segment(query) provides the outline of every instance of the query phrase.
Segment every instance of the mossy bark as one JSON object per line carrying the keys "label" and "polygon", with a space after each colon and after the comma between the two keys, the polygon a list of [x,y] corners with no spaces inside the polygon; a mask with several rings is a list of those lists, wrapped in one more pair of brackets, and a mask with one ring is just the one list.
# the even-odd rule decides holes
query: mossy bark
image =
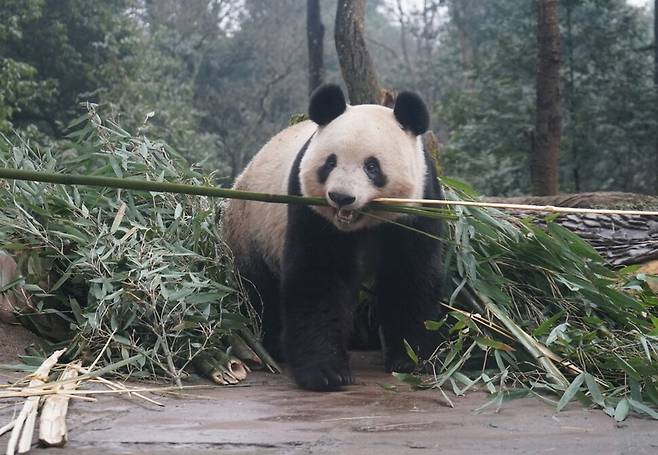
{"label": "mossy bark", "polygon": [[367,48],[365,37],[364,17],[367,0],[338,0],[337,7],[335,29],[335,43],[342,74],[347,87],[350,103],[355,105],[362,104],[379,104],[381,90],[374,65]]}

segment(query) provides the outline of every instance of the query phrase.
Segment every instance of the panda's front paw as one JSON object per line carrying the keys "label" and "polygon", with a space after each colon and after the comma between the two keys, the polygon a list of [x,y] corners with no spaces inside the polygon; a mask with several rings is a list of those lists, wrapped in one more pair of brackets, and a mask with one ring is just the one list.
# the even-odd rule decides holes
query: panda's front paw
{"label": "panda's front paw", "polygon": [[292,369],[292,374],[298,386],[304,389],[318,391],[333,391],[338,390],[343,386],[353,384],[353,377],[347,361],[333,360],[323,361],[310,366],[297,366],[291,365]]}

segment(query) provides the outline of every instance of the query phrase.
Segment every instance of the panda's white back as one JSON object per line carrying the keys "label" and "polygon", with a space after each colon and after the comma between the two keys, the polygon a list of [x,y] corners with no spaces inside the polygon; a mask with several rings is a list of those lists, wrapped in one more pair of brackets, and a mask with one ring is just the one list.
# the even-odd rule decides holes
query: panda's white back
{"label": "panda's white back", "polygon": [[[238,261],[249,261],[256,252],[274,274],[279,274],[287,224],[287,205],[239,200],[234,199],[225,201],[223,209],[223,237]],[[274,194],[287,194],[289,177],[295,159],[300,150],[317,129],[317,125],[310,121],[304,121],[287,128],[276,135],[261,148],[236,180],[233,189]],[[259,248],[255,253],[252,248]],[[238,264],[238,267],[243,266],[248,264]]]}

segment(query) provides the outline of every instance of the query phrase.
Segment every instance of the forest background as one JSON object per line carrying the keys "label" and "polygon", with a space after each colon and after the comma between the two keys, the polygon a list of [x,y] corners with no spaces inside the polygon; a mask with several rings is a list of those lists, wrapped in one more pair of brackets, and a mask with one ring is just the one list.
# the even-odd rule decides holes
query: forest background
{"label": "forest background", "polygon": [[[309,92],[306,29],[306,2],[291,0],[3,0],[0,9],[0,133],[9,134],[15,131],[44,148],[66,145],[69,122],[86,112],[84,102],[98,103],[105,114],[116,116],[126,129],[162,138],[190,161],[215,174],[217,183],[228,186],[262,144],[290,121],[291,115],[305,112]],[[525,0],[368,0],[365,20],[367,43],[382,86],[391,90],[413,90],[421,93],[433,110],[433,128],[440,140],[443,172],[471,183],[479,192],[489,195],[517,195],[531,192],[529,161],[536,106],[537,40],[536,2]],[[658,105],[655,87],[653,6],[639,0],[561,0],[560,5],[561,61],[560,75],[562,127],[559,188],[565,192],[612,190],[658,194]],[[332,35],[337,2],[319,1],[325,30],[324,81],[342,82]]]}

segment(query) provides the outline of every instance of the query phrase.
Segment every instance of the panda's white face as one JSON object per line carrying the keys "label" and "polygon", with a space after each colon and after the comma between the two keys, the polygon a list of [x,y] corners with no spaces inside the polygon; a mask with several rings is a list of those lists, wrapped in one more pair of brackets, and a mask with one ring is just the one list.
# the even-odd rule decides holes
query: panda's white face
{"label": "panda's white face", "polygon": [[[325,126],[319,128],[309,145],[300,164],[300,180],[302,195],[325,198],[330,206],[326,207],[315,206],[315,210],[342,231],[353,231],[375,225],[382,221],[358,212],[374,199],[382,197],[405,198],[422,198],[427,169],[420,139],[410,131],[403,129],[389,108],[373,105],[347,106],[344,113]],[[387,212],[378,212],[378,218],[393,219],[400,215]]]}

